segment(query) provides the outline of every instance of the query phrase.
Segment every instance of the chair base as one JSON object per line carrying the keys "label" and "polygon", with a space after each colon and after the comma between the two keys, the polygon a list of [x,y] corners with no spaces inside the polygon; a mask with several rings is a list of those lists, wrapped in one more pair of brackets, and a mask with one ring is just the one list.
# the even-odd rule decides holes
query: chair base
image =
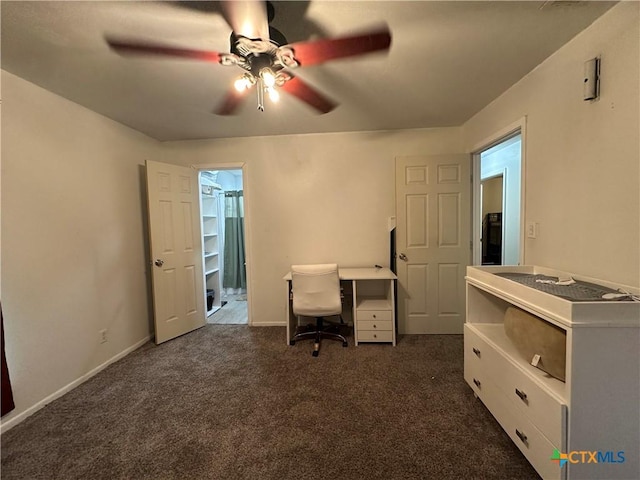
{"label": "chair base", "polygon": [[[324,326],[323,318],[321,317],[316,319],[316,326],[310,326],[312,330],[295,334],[293,338],[289,341],[290,345],[295,345],[296,341],[310,339],[314,339],[314,349],[312,354],[316,358],[319,354],[321,339],[325,338],[342,342],[343,347],[348,347],[348,342],[344,336],[336,332],[327,331],[331,328],[338,328],[334,325]],[[342,317],[340,322],[343,323]]]}

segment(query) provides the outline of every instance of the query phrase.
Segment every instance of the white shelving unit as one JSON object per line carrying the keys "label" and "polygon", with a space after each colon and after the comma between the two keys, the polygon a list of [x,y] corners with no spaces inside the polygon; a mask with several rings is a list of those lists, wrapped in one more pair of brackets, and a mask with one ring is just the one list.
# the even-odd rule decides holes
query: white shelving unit
{"label": "white shelving unit", "polygon": [[[497,266],[493,267],[467,267],[467,315],[464,330],[464,378],[536,470],[545,479],[621,479],[640,478],[640,417],[640,303],[632,301],[570,301],[497,275],[501,273],[538,274],[555,277],[568,277],[637,294],[637,289],[535,266]],[[566,369],[564,382],[548,375],[522,356],[505,332],[503,321],[506,309],[515,306],[566,332]],[[556,450],[565,460],[562,465],[551,460]]]}
{"label": "white shelving unit", "polygon": [[[220,298],[221,294],[221,282],[220,269],[221,261],[220,256],[219,219],[219,207],[218,194],[215,187],[204,183],[201,187],[201,209],[202,217],[204,278],[205,290],[205,304],[207,307],[207,317],[216,312],[221,306]],[[213,293],[213,302],[209,300],[211,290]]]}

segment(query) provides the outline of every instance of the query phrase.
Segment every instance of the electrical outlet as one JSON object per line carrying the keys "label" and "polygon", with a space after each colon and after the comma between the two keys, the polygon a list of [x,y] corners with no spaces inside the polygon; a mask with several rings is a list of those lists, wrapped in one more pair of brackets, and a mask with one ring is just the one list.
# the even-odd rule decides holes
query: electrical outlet
{"label": "electrical outlet", "polygon": [[538,224],[534,222],[527,222],[526,228],[527,236],[527,237],[533,239],[537,238],[538,230]]}
{"label": "electrical outlet", "polygon": [[100,339],[100,343],[105,343],[108,341],[107,334],[107,329],[103,329],[99,331]]}

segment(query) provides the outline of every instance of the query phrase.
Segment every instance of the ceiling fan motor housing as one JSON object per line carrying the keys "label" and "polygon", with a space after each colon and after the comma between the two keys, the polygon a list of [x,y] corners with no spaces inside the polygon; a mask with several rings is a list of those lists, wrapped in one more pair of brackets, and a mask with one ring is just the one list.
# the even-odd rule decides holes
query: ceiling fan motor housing
{"label": "ceiling fan motor housing", "polygon": [[[252,39],[236,34],[232,32],[230,39],[230,53],[239,57],[245,61],[238,61],[237,65],[246,70],[256,77],[263,68],[269,68],[274,73],[276,73],[284,68],[284,64],[280,61],[279,50],[279,45],[272,39],[266,41],[261,39]],[[282,34],[277,32],[285,43],[286,40]]]}

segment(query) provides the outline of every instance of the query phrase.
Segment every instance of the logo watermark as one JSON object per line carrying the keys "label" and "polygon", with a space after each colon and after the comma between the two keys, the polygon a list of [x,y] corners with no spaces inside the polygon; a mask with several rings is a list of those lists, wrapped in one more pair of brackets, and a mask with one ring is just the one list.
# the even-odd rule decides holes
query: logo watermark
{"label": "logo watermark", "polygon": [[558,449],[554,449],[553,455],[549,458],[561,468],[568,463],[574,464],[605,463],[625,463],[625,451],[572,451],[565,453],[560,452]]}

